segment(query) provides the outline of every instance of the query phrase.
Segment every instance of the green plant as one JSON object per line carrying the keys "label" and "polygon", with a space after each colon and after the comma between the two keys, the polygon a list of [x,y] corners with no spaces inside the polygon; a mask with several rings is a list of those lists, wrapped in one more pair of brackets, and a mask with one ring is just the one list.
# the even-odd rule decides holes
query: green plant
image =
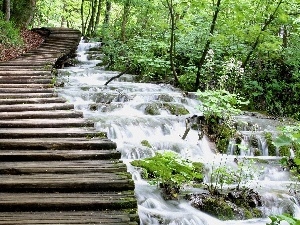
{"label": "green plant", "polygon": [[223,89],[219,90],[207,90],[203,92],[202,92],[198,90],[196,94],[201,102],[199,109],[203,112],[204,116],[209,117],[213,117],[222,118],[226,120],[227,120],[233,116],[241,113],[240,107],[249,103],[249,101],[244,101],[244,98],[237,94],[232,94],[229,92]]}
{"label": "green plant", "polygon": [[284,224],[288,225],[286,224],[293,225],[300,225],[300,220],[299,220],[288,214],[285,214],[281,215],[269,216],[270,220],[271,218],[271,223],[267,223],[266,225],[286,225]]}
{"label": "green plant", "polygon": [[219,191],[223,192],[223,187],[226,183],[227,185],[231,184],[235,184],[236,186],[235,190],[239,190],[241,189],[243,184],[244,184],[254,177],[254,175],[260,172],[255,168],[254,163],[255,165],[255,161],[251,159],[236,159],[237,167],[238,168],[234,168],[225,164],[223,165],[222,160],[219,165],[215,167],[213,165],[212,167],[212,171],[210,177],[210,184],[208,185],[208,189],[210,193],[215,194],[213,193],[218,193]]}
{"label": "green plant", "polygon": [[184,184],[189,184],[192,182],[202,182],[203,178],[203,164],[198,162],[191,162],[185,159],[180,158],[178,154],[171,151],[165,151],[162,153],[157,153],[152,157],[133,161],[130,163],[134,166],[143,168],[143,177],[148,180],[149,184],[155,184],[159,186],[164,188],[168,187],[168,188],[173,190],[172,197],[177,197],[177,195]]}
{"label": "green plant", "polygon": [[237,94],[232,94],[225,90],[207,90],[203,92],[199,91],[198,90],[197,94],[200,101],[201,101],[199,109],[205,117],[205,125],[202,126],[202,129],[207,136],[208,136],[210,140],[216,142],[218,150],[222,153],[226,153],[229,142],[232,137],[236,134],[236,130],[234,124],[233,116],[241,113],[240,107],[244,105],[248,104],[248,101],[244,101],[242,97]]}
{"label": "green plant", "polygon": [[150,148],[152,148],[152,147],[148,140],[142,140],[141,143],[143,146]]}
{"label": "green plant", "polygon": [[296,123],[298,124],[285,126],[279,128],[281,132],[273,142],[275,146],[280,148],[280,153],[281,153],[283,157],[281,161],[282,164],[290,169],[291,169],[292,173],[295,174],[300,180],[300,123]]}
{"label": "green plant", "polygon": [[19,29],[15,28],[14,24],[12,22],[8,21],[5,21],[4,22],[2,13],[0,11],[0,46],[1,44],[8,45],[20,45],[23,43],[20,37],[20,33]]}

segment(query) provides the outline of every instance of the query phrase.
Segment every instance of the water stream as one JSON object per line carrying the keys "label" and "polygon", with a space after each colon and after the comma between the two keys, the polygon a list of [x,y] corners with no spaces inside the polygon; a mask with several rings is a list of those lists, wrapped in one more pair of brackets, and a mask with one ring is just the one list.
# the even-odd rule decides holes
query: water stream
{"label": "water stream", "polygon": [[[161,85],[145,83],[134,83],[134,75],[124,75],[105,86],[104,83],[119,72],[106,71],[101,67],[95,66],[100,60],[88,60],[87,50],[100,43],[81,43],[78,48],[78,59],[80,63],[75,67],[70,67],[59,71],[57,82],[64,87],[57,88],[57,92],[75,105],[75,109],[83,111],[85,117],[93,121],[97,130],[107,132],[109,138],[116,142],[119,150],[122,154],[122,159],[127,165],[129,170],[132,174],[136,187],[135,191],[138,202],[138,209],[142,225],[168,224],[173,225],[209,225],[266,224],[267,216],[271,214],[279,214],[291,209],[296,217],[300,217],[300,211],[298,199],[290,195],[288,185],[292,184],[288,172],[283,170],[277,163],[277,157],[267,157],[267,147],[262,137],[260,147],[265,154],[259,158],[267,159],[273,162],[264,166],[253,180],[249,181],[247,185],[251,186],[262,195],[264,204],[262,208],[266,218],[238,221],[220,221],[192,207],[185,200],[173,201],[165,201],[155,186],[150,186],[145,180],[141,179],[139,172],[129,164],[130,160],[153,156],[156,151],[171,150],[177,152],[183,157],[195,161],[205,162],[208,168],[212,165],[222,162],[234,165],[234,156],[215,154],[206,138],[199,140],[197,131],[191,130],[184,141],[182,137],[185,130],[185,118],[199,113],[196,107],[200,104],[194,97],[187,96],[177,89],[169,85]],[[185,107],[190,113],[186,116],[172,115],[167,107],[160,107],[154,116],[146,113],[151,104],[160,105],[172,104]],[[274,130],[274,121],[256,119],[250,116],[243,116],[241,119],[259,123],[258,133],[267,129]],[[147,140],[153,147],[147,147],[142,144],[142,140]],[[245,134],[252,132],[244,129]]]}

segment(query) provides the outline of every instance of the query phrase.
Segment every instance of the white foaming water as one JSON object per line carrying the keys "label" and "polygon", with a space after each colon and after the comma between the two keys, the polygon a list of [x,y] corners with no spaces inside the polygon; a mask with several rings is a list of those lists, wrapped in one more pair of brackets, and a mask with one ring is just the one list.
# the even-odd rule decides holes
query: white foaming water
{"label": "white foaming water", "polygon": [[[245,224],[264,225],[269,222],[268,218],[239,221],[221,221],[194,208],[185,201],[165,201],[161,196],[159,191],[155,186],[151,186],[141,178],[139,171],[130,165],[131,160],[153,156],[157,151],[171,150],[178,153],[183,157],[195,161],[205,162],[209,174],[211,167],[223,163],[234,168],[238,168],[234,160],[235,156],[214,154],[206,137],[199,141],[198,131],[191,129],[186,138],[182,140],[185,130],[185,119],[195,114],[202,115],[197,109],[199,102],[194,99],[186,97],[180,90],[168,85],[160,85],[144,83],[133,83],[134,76],[126,74],[104,86],[105,82],[112,77],[116,76],[118,72],[107,71],[95,66],[101,60],[87,60],[86,50],[100,43],[81,43],[78,48],[78,59],[81,63],[76,67],[60,70],[58,81],[63,82],[66,86],[57,89],[59,94],[75,105],[76,109],[83,111],[85,117],[94,121],[96,130],[107,132],[109,138],[116,142],[119,150],[122,154],[122,159],[127,165],[128,170],[132,175],[136,186],[135,190],[138,202],[138,210],[142,225],[157,225],[161,224],[176,225],[241,225]],[[289,173],[281,169],[276,162],[266,164],[256,163],[257,173],[247,184],[259,192],[263,197],[264,207],[260,207],[266,216],[281,213],[294,207],[295,217],[300,215],[299,202],[289,194],[288,186],[294,185],[289,179]],[[189,111],[189,115],[172,115],[162,106],[158,111],[158,115],[147,115],[146,107],[152,104],[161,105],[170,104],[183,106]],[[261,130],[271,129],[272,121],[260,120],[245,116],[240,118],[249,120],[253,123],[262,122]],[[259,157],[270,162],[278,161],[277,157]],[[144,146],[141,142],[146,139],[152,147]],[[261,148],[266,149],[265,143],[262,137],[260,144]],[[239,156],[237,160],[242,160],[243,156]],[[248,131],[244,131],[246,137]]]}

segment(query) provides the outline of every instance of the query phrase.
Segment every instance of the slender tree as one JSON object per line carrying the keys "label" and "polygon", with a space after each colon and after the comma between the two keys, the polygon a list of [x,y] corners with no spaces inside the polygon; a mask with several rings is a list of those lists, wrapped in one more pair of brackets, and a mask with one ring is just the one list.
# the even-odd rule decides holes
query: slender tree
{"label": "slender tree", "polygon": [[3,0],[3,10],[2,10],[5,16],[4,19],[7,21],[9,21],[11,16],[10,8],[11,2],[10,4],[10,0]]}
{"label": "slender tree", "polygon": [[209,35],[203,49],[201,57],[199,61],[198,60],[197,69],[195,86],[195,90],[197,90],[199,88],[200,82],[201,70],[205,62],[205,60],[209,50],[211,42],[211,37],[213,36],[215,29],[218,16],[219,12],[220,12],[221,0],[217,0],[217,2],[215,5],[213,0],[213,4],[214,10],[212,21],[210,27]]}
{"label": "slender tree", "polygon": [[175,85],[178,85],[179,83],[179,82],[178,78],[174,61],[175,49],[175,38],[176,22],[176,18],[175,5],[173,4],[173,0],[166,0],[167,7],[169,11],[170,19],[170,44],[169,57],[172,74],[175,81]]}
{"label": "slender tree", "polygon": [[265,20],[262,26],[260,31],[252,45],[250,50],[243,61],[242,66],[244,69],[248,63],[250,59],[250,58],[256,49],[260,41],[261,36],[262,34],[274,20],[276,17],[276,15],[280,7],[283,2],[283,0],[279,0],[273,12],[270,13],[270,14]]}

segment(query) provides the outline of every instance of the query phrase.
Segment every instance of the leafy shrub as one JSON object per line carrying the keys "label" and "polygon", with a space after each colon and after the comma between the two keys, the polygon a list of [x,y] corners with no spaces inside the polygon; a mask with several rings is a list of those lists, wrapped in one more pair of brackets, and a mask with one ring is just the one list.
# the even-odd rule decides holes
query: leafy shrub
{"label": "leafy shrub", "polygon": [[3,16],[0,11],[0,46],[1,44],[6,45],[18,45],[22,44],[22,41],[20,37],[20,31],[16,28],[15,27],[13,23],[8,21],[4,21]]}
{"label": "leafy shrub", "polygon": [[281,215],[269,216],[269,218],[270,218],[272,222],[271,223],[267,223],[267,225],[282,225],[286,224],[293,225],[300,225],[300,220],[299,220],[288,214],[285,214]]}
{"label": "leafy shrub", "polygon": [[184,184],[188,184],[192,182],[202,182],[203,178],[202,169],[203,171],[203,164],[201,163],[193,162],[183,159],[177,154],[171,151],[166,151],[162,153],[157,153],[152,157],[139,160],[135,160],[130,163],[134,166],[141,167],[143,168],[143,178],[148,179],[150,184],[155,184],[163,188],[168,187],[169,190],[172,190],[171,197],[177,197],[177,195]]}
{"label": "leafy shrub", "polygon": [[300,123],[297,123],[299,124],[289,126],[285,126],[280,128],[281,133],[273,142],[275,146],[280,148],[280,153],[282,154],[283,158],[281,161],[283,165],[287,167],[300,179]]}
{"label": "leafy shrub", "polygon": [[216,142],[217,149],[222,153],[226,153],[229,142],[236,132],[236,130],[234,127],[234,122],[232,118],[233,116],[241,113],[240,106],[248,104],[248,101],[243,101],[243,98],[236,94],[232,94],[225,90],[207,90],[203,92],[199,91],[197,93],[198,97],[201,102],[199,109],[205,117],[205,125],[202,126],[202,130],[208,137],[211,141]]}

